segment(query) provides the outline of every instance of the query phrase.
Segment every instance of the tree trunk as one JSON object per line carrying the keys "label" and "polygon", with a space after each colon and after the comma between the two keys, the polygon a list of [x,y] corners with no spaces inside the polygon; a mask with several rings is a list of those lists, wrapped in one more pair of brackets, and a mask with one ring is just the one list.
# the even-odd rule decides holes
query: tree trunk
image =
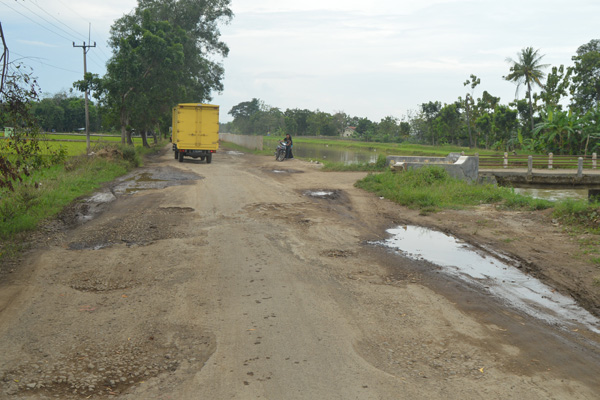
{"label": "tree trunk", "polygon": [[128,119],[125,111],[122,107],[120,114],[121,135],[121,144],[124,145],[126,144],[127,132]]}
{"label": "tree trunk", "polygon": [[528,91],[529,109],[530,115],[531,129],[532,134],[534,129],[533,112],[532,102],[531,93],[531,85],[528,81]]}
{"label": "tree trunk", "polygon": [[131,130],[127,130],[127,144],[131,146],[135,145],[134,144],[132,140],[132,135],[133,131]]}
{"label": "tree trunk", "polygon": [[469,96],[467,93],[466,99],[466,103],[467,123],[468,131],[469,147],[470,149],[473,148],[472,133],[471,134],[470,118]]}
{"label": "tree trunk", "polygon": [[140,133],[142,139],[143,145],[143,147],[148,148],[150,147],[147,141],[147,134],[146,130],[142,130]]}
{"label": "tree trunk", "polygon": [[126,125],[121,124],[121,144],[124,145],[126,144],[126,140],[127,134],[126,129]]}

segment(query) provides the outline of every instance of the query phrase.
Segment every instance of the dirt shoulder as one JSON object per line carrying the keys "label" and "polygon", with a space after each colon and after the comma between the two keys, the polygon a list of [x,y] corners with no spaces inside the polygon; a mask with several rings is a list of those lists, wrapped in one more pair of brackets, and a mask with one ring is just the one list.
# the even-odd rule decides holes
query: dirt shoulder
{"label": "dirt shoulder", "polygon": [[551,210],[537,211],[510,211],[500,210],[494,206],[486,205],[472,209],[456,211],[450,210],[425,216],[410,210],[403,210],[403,215],[407,223],[431,227],[454,235],[476,246],[497,251],[520,261],[518,267],[563,293],[572,296],[580,304],[594,315],[600,316],[600,267],[593,263],[587,249],[590,244],[597,244],[600,238],[596,235],[588,234],[573,234],[569,228],[558,223],[551,215]]}
{"label": "dirt shoulder", "polygon": [[[210,165],[196,160],[174,161],[170,152],[107,187],[97,198],[111,199],[103,205],[80,201],[36,234],[34,248],[0,274],[0,398],[15,399],[195,399],[199,398],[340,399],[507,399],[595,399],[600,389],[600,337],[595,332],[551,326],[508,307],[488,293],[443,275],[435,265],[401,256],[372,243],[386,236],[386,229],[405,224],[422,225],[451,233],[475,246],[515,256],[521,268],[577,299],[598,315],[598,288],[592,284],[599,270],[587,262],[577,242],[543,212],[506,212],[487,207],[424,216],[353,186],[365,173],[323,173],[317,165],[295,159],[279,163],[271,158],[221,150]],[[99,212],[88,220],[90,210]]]}

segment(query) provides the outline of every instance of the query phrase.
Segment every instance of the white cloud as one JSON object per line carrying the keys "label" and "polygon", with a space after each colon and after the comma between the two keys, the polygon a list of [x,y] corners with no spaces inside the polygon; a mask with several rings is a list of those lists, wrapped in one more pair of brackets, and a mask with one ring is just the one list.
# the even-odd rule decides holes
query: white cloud
{"label": "white cloud", "polygon": [[20,43],[26,44],[26,45],[42,47],[54,48],[59,47],[55,44],[51,44],[40,41],[35,41],[25,40],[19,39],[21,40],[16,40]]}
{"label": "white cloud", "polygon": [[[596,0],[572,0],[567,6],[560,0],[410,0],[306,0],[301,2],[289,0],[233,0],[231,5],[235,15],[231,23],[220,27],[222,38],[230,48],[230,56],[223,61],[225,69],[224,91],[213,100],[222,106],[223,115],[236,104],[256,97],[275,107],[319,109],[329,112],[343,110],[348,113],[377,120],[387,115],[397,115],[426,101],[453,102],[466,91],[462,83],[473,73],[483,80],[475,92],[475,97],[485,90],[507,102],[514,98],[515,86],[501,79],[508,71],[507,57],[515,57],[522,48],[532,46],[545,55],[544,62],[554,65],[570,64],[577,47],[599,37],[596,18],[600,13],[600,3]],[[33,1],[78,32],[77,41],[87,39],[89,22],[93,23],[91,40],[99,44],[88,53],[88,69],[101,73],[111,51],[105,45],[113,21],[136,7],[137,0],[27,0],[22,2],[34,8]],[[81,68],[81,49],[74,50],[70,41],[48,32],[0,3],[3,27],[12,52],[48,59],[48,63],[70,69]],[[43,91],[52,91],[71,86],[74,76],[37,66]],[[10,0],[11,7],[20,7]]]}

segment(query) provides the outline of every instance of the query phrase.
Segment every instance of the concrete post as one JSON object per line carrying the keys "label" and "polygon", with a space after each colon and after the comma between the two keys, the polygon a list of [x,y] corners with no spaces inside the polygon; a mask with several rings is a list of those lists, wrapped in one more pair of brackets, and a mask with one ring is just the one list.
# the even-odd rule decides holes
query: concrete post
{"label": "concrete post", "polygon": [[596,169],[597,157],[597,153],[593,153],[592,156],[592,169]]}
{"label": "concrete post", "polygon": [[508,153],[506,152],[504,153],[504,157],[503,164],[504,168],[507,168],[508,166]]}
{"label": "concrete post", "polygon": [[530,175],[532,174],[533,164],[533,157],[534,156],[530,155],[528,157],[528,175]]}
{"label": "concrete post", "polygon": [[580,178],[583,176],[583,159],[584,158],[580,157],[578,159],[578,168],[577,177]]}
{"label": "concrete post", "polygon": [[548,168],[549,169],[553,169],[553,153],[549,153]]}

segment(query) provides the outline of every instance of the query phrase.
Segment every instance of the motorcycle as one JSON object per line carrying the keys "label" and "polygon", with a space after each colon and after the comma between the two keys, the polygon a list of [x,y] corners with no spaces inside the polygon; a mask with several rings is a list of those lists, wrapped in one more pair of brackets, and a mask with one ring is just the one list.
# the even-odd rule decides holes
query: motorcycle
{"label": "motorcycle", "polygon": [[281,141],[280,141],[277,147],[276,148],[275,155],[275,159],[280,162],[284,160],[286,156],[286,149],[287,147],[285,143]]}

